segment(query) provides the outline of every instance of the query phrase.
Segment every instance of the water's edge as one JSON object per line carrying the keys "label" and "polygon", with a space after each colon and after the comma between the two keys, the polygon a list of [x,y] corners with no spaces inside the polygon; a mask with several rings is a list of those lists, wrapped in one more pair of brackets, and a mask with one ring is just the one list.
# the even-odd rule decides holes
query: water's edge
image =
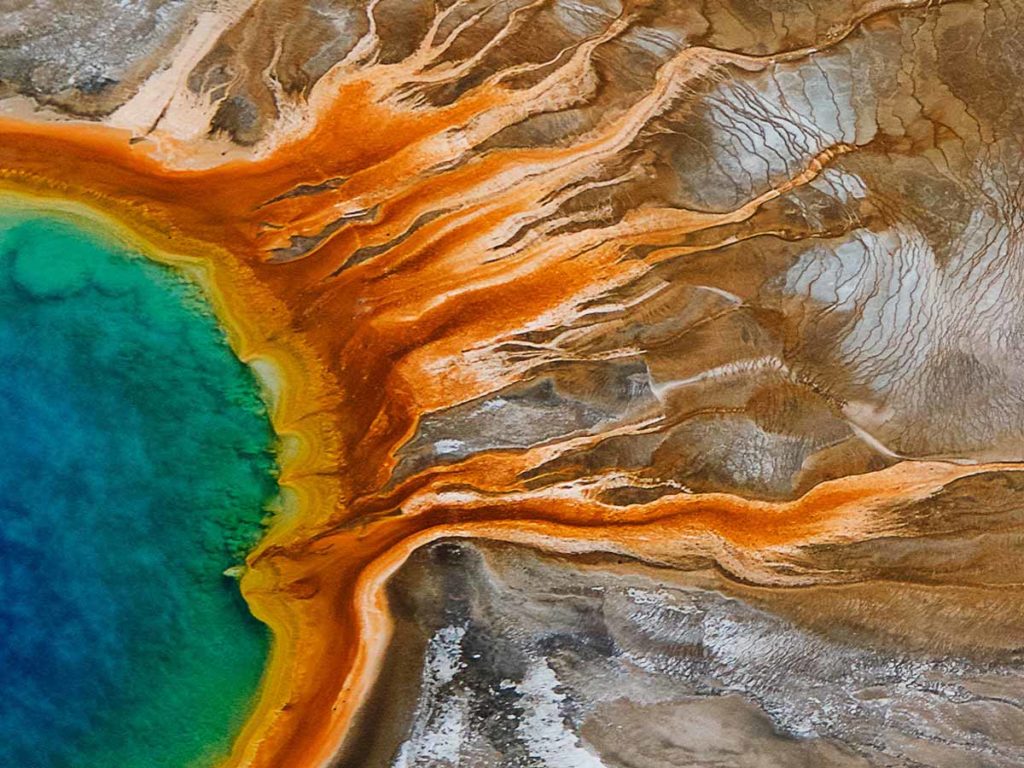
{"label": "water's edge", "polygon": [[[31,219],[59,222],[59,227],[72,228],[81,233],[83,238],[97,244],[109,253],[117,253],[119,258],[143,256],[142,262],[162,270],[172,269],[185,277],[201,296],[207,312],[216,319],[217,327],[226,337],[239,366],[245,364],[245,372],[259,387],[258,392],[270,413],[263,416],[270,442],[267,450],[277,451],[279,439],[273,429],[273,414],[280,399],[283,377],[276,373],[272,360],[252,358],[245,362],[236,351],[240,337],[224,321],[217,309],[218,302],[211,294],[211,284],[203,264],[198,259],[178,258],[162,258],[138,239],[115,226],[109,226],[104,216],[94,215],[77,204],[35,199],[28,196],[0,194],[0,229],[8,230],[13,222],[21,223]],[[253,712],[260,695],[273,647],[272,643],[264,640],[259,670],[242,712],[235,717],[228,745],[240,734],[243,724]],[[227,758],[227,751],[221,743],[214,754],[209,754],[197,763],[190,761],[190,765],[213,764]],[[265,496],[255,510],[260,517],[269,497]],[[227,570],[238,573],[244,570],[240,560]],[[254,615],[247,603],[244,609],[253,621],[263,619]],[[181,725],[170,723],[162,726],[170,730]],[[232,583],[235,599],[241,596],[236,586]],[[182,307],[181,312],[191,312],[194,308]]]}

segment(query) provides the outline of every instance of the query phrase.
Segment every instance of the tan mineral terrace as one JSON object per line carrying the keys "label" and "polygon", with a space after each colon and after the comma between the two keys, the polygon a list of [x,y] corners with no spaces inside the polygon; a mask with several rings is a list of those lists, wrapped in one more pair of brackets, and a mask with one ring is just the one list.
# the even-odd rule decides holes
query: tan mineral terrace
{"label": "tan mineral terrace", "polygon": [[[616,563],[682,574],[705,568],[760,604],[868,584],[895,590],[862,598],[842,619],[882,644],[929,635],[933,650],[972,641],[993,657],[1017,649],[1019,591],[1011,545],[1017,518],[970,483],[1015,487],[1024,456],[1024,425],[1017,416],[1019,373],[1019,127],[936,60],[953,39],[989,46],[997,25],[974,3],[889,2],[833,3],[815,23],[780,6],[786,32],[680,4],[636,2],[558,17],[544,0],[486,7],[464,2],[411,9],[398,21],[384,2],[360,6],[358,32],[315,79],[278,65],[294,52],[263,4],[227,3],[198,15],[156,69],[115,109],[93,121],[28,108],[20,95],[0,104],[0,173],[5,203],[60,208],[115,233],[142,253],[190,272],[203,285],[236,353],[261,380],[279,440],[283,509],[247,562],[241,589],[251,609],[273,632],[272,653],[257,702],[226,766],[306,768],[348,759],[396,638],[388,585],[418,550],[441,540],[504,542],[578,562]],[[886,627],[886,608],[917,588],[941,591],[946,611]],[[823,598],[813,609],[786,608],[826,636],[847,603]],[[221,108],[246,87],[253,106],[243,142]],[[238,50],[268,59],[222,83],[215,76]],[[976,589],[1006,596],[1006,611],[994,613],[977,600]]]}

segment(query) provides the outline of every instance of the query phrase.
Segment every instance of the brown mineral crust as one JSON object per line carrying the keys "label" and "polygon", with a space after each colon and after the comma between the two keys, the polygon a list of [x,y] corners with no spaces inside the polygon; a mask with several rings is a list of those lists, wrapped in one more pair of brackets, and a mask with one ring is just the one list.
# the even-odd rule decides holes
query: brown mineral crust
{"label": "brown mineral crust", "polygon": [[0,28],[0,97],[15,93],[32,97],[40,104],[77,116],[101,117],[109,114],[131,97],[142,83],[165,63],[195,20],[198,5],[178,0],[147,0],[129,9],[122,4],[98,0],[76,0],[74,4],[52,0],[38,0],[34,2],[5,3]]}
{"label": "brown mineral crust", "polygon": [[[327,761],[340,747],[381,666],[390,633],[383,584],[417,546],[449,536],[507,540],[567,553],[611,552],[671,569],[702,559],[728,575],[733,592],[806,626],[922,649],[941,624],[927,609],[953,605],[941,644],[974,644],[994,657],[1013,650],[1019,581],[1008,567],[1019,490],[1015,476],[1024,443],[1020,299],[1021,58],[1013,55],[1018,8],[1013,2],[771,4],[642,2],[586,6],[559,2],[429,5],[382,0],[364,7],[255,3],[214,40],[146,135],[95,124],[0,121],[0,174],[14,188],[77,200],[111,214],[158,248],[207,265],[220,312],[249,359],[285,357],[275,426],[302,448],[284,463],[283,484],[298,494],[300,515],[276,527],[252,556],[243,587],[254,611],[275,629],[276,644],[263,696],[233,755],[232,765],[299,766]],[[210,114],[196,135],[176,134],[185,116]],[[898,603],[908,625],[886,625],[885,601]],[[942,53],[963,48],[982,52],[976,59]]]}

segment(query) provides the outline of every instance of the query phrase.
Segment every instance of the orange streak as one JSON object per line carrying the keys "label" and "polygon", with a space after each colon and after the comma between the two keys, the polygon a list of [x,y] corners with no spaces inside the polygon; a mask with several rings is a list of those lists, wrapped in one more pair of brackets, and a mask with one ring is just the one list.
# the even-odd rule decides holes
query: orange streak
{"label": "orange streak", "polygon": [[[452,153],[437,138],[479,116],[514,108],[517,94],[484,86],[448,107],[426,111],[385,105],[369,79],[340,80],[310,133],[256,162],[233,161],[207,170],[168,170],[143,143],[131,145],[125,132],[77,124],[27,124],[0,118],[0,178],[13,188],[55,200],[72,200],[115,217],[157,258],[201,269],[217,310],[242,360],[270,363],[280,380],[274,398],[273,423],[285,442],[281,483],[294,494],[290,507],[251,556],[242,589],[254,613],[272,628],[276,641],[259,701],[227,764],[284,768],[323,764],[337,751],[379,668],[390,629],[382,585],[415,547],[444,536],[474,536],[525,542],[568,551],[605,550],[660,563],[693,552],[709,553],[726,567],[759,569],[764,578],[785,578],[771,569],[771,551],[874,534],[893,524],[888,513],[901,502],[925,497],[958,477],[997,468],[914,463],[821,485],[793,503],[764,503],[718,494],[670,497],[625,508],[606,506],[574,485],[527,492],[517,478],[537,463],[538,450],[480,455],[452,467],[433,469],[385,492],[394,452],[425,412],[454,405],[516,380],[515,370],[467,364],[469,350],[485,350],[545,315],[569,313],[582,296],[636,275],[645,265],[619,261],[618,247],[654,227],[657,240],[750,215],[746,209],[723,215],[636,213],[593,242],[567,234],[513,251],[497,262],[481,243],[490,236],[496,245],[513,234],[509,221],[534,210],[571,178],[579,179],[599,138],[573,149],[496,152],[447,171],[427,171]],[[456,203],[458,211],[428,223],[392,249],[333,276],[357,248],[394,242],[423,214]],[[342,223],[304,258],[274,264],[272,250],[289,246],[292,236],[316,237],[339,219]],[[316,195],[281,197],[299,187],[348,178]],[[518,180],[504,175],[533,163],[544,172]],[[830,155],[825,152],[794,184],[812,179]],[[379,206],[375,216],[342,218],[373,203]]]}

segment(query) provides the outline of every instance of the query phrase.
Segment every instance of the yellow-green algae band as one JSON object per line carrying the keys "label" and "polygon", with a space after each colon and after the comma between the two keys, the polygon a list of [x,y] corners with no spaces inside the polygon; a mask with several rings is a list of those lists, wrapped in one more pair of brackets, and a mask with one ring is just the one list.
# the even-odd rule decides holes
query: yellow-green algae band
{"label": "yellow-green algae band", "polygon": [[266,504],[274,493],[272,433],[253,373],[234,357],[196,285],[172,270],[141,257],[67,213],[0,207],[0,392],[5,416],[0,431],[3,450],[0,584],[6,599],[0,607],[0,675],[5,695],[0,710],[0,764],[44,766],[210,766],[225,758],[253,703],[268,650],[268,632],[250,615],[234,580],[224,575],[259,539]]}

